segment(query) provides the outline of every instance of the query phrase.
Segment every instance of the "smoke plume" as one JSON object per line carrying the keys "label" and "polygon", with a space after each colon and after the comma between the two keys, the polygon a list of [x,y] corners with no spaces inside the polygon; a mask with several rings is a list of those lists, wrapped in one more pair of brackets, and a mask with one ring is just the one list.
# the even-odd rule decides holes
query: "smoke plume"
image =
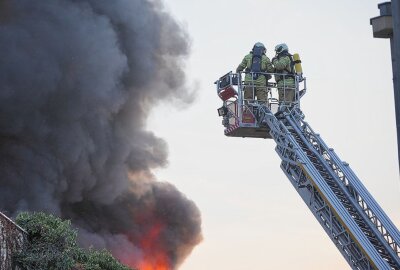
{"label": "smoke plume", "polygon": [[193,97],[188,89],[183,64],[189,50],[188,35],[166,11],[159,0],[115,0],[111,1],[83,0],[34,1],[30,0],[0,0],[0,207],[13,215],[22,210],[46,211],[68,218],[78,227],[82,245],[109,249],[126,264],[147,269],[176,269],[201,239],[200,214],[196,206],[171,184],[155,180],[151,169],[167,165],[167,144],[145,128],[147,117],[156,104],[163,101],[190,103]]}

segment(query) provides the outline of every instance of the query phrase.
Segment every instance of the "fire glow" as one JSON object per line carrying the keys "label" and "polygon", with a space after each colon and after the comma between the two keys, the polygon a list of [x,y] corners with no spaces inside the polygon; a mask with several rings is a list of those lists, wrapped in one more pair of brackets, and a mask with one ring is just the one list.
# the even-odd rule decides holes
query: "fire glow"
{"label": "fire glow", "polygon": [[159,222],[150,226],[144,234],[137,241],[140,248],[142,252],[142,255],[139,261],[136,261],[131,258],[121,258],[121,261],[128,266],[140,270],[172,270],[171,261],[168,256],[166,250],[161,246],[162,240],[161,241],[162,234],[165,229],[165,225]]}

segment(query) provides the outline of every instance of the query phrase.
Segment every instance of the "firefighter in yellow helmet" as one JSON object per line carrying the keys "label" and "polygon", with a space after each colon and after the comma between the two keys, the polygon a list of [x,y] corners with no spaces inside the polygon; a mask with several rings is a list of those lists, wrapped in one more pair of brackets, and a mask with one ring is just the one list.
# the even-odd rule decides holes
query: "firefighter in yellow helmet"
{"label": "firefighter in yellow helmet", "polygon": [[279,73],[283,75],[275,75],[275,80],[277,84],[278,90],[280,107],[281,109],[286,106],[290,106],[290,105],[295,99],[295,84],[294,73],[295,75],[292,56],[289,52],[288,46],[284,43],[278,44],[275,48],[276,56],[272,59],[272,63],[275,69],[275,73]]}
{"label": "firefighter in yellow helmet", "polygon": [[245,70],[246,74],[244,84],[244,100],[253,100],[257,97],[258,101],[267,102],[267,79],[265,75],[258,73],[263,72],[274,72],[274,69],[269,58],[266,55],[266,50],[265,46],[261,42],[257,42],[253,47],[252,51],[244,57],[242,61],[237,68],[235,72],[239,72]]}

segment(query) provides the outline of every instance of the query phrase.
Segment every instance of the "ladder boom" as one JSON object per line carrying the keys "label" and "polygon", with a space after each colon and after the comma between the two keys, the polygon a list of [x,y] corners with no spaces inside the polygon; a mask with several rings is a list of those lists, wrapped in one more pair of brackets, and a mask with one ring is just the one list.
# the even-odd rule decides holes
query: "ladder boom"
{"label": "ladder boom", "polygon": [[304,116],[298,107],[286,112],[283,119],[278,120],[271,112],[267,106],[260,105],[260,109],[263,113],[263,121],[269,126],[271,136],[277,144],[276,151],[282,160],[281,167],[305,202],[353,269],[400,269],[399,231],[397,229],[350,168],[348,164],[340,160],[333,149],[329,148],[319,135],[314,132],[308,123],[304,121]]}
{"label": "ladder boom", "polygon": [[[223,117],[222,123],[225,127],[225,136],[237,137],[269,138],[274,140],[277,144],[275,149],[282,161],[281,168],[303,200],[341,253],[353,269],[362,270],[377,269],[400,270],[400,235],[399,231],[358,178],[347,163],[342,161],[338,156],[311,127],[304,119],[304,115],[300,109],[300,100],[306,91],[306,78],[297,75],[278,74],[280,76],[294,76],[294,86],[268,82],[264,87],[253,81],[242,80],[244,73],[235,73],[229,72],[216,81],[217,93],[223,102],[223,106],[218,109],[218,114]],[[265,90],[268,95],[268,99],[260,99],[254,94],[258,91]],[[288,102],[285,97],[287,91],[294,91],[294,99]],[[253,92],[251,98],[245,98],[244,92],[249,90]],[[259,73],[268,76],[278,75],[273,73]],[[277,98],[275,90],[280,94]]]}

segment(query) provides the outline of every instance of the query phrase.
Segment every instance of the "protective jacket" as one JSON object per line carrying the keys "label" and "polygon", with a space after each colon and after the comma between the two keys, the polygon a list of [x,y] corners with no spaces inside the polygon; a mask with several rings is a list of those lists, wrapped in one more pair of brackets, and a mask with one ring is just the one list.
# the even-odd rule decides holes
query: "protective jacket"
{"label": "protective jacket", "polygon": [[294,80],[294,76],[289,76],[287,75],[294,74],[293,62],[290,55],[288,54],[281,54],[274,58],[273,57],[272,63],[275,68],[275,73],[281,73],[286,75],[287,76],[275,75],[275,81],[277,82],[278,86],[278,87],[282,87],[285,83],[285,85],[290,87],[294,87],[295,82]]}
{"label": "protective jacket", "polygon": [[[245,70],[246,72],[250,72],[251,70],[253,55],[251,51],[250,53],[245,56],[242,61],[239,65],[236,70],[236,72],[239,72]],[[261,62],[261,72],[274,72],[274,69],[269,58],[265,55],[262,55]],[[265,76],[264,75],[260,75],[254,80],[254,84],[256,85],[265,86],[267,81]],[[245,77],[245,84],[251,84],[253,80],[251,74],[246,74]]]}

